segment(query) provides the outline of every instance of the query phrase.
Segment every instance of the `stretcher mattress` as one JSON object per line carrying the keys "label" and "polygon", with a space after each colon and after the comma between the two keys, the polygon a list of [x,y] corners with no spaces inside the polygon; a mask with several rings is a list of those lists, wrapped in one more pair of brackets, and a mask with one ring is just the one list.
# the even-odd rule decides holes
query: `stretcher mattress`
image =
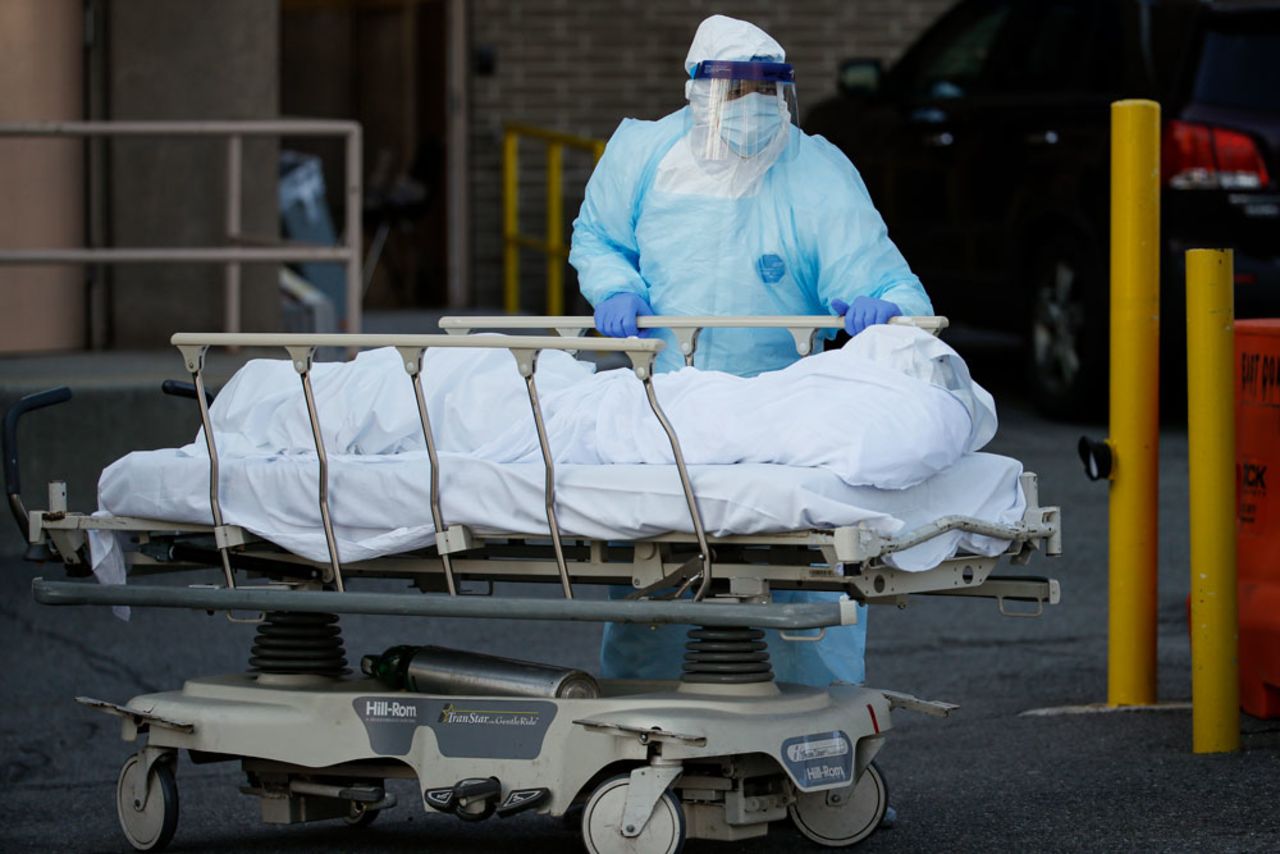
{"label": "stretcher mattress", "polygon": [[[1005,524],[1020,521],[1026,504],[1018,480],[1023,468],[1015,459],[973,452],[922,483],[900,490],[850,485],[830,469],[764,464],[690,466],[690,475],[707,532],[717,536],[825,529],[861,523],[886,536],[954,513]],[[329,500],[341,561],[363,560],[429,546],[434,542],[430,508],[430,467],[425,451],[386,455],[334,455],[330,457]],[[631,540],[693,529],[676,467],[669,465],[563,465],[556,466],[556,513],[564,535],[607,540]],[[329,560],[318,504],[318,465],[314,455],[277,454],[221,461],[220,497],[224,520],[316,562]],[[547,535],[544,486],[545,470],[541,463],[498,463],[469,456],[443,454],[439,463],[442,513],[447,524],[465,524],[480,533]],[[131,453],[105,470],[99,484],[99,507],[110,514],[211,525],[208,459],[175,448]],[[890,557],[890,563],[904,570],[925,570],[961,551],[989,556],[1002,552],[1007,543],[953,531]],[[104,550],[101,538],[95,538],[95,564]]]}

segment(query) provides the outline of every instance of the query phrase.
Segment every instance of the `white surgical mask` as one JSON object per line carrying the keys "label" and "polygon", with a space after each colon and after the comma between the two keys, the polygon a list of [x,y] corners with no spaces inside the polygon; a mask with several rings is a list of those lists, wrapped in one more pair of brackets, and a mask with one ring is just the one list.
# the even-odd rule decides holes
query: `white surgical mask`
{"label": "white surgical mask", "polygon": [[725,142],[734,152],[743,157],[751,157],[764,150],[775,137],[783,123],[783,115],[777,95],[754,92],[724,104],[720,120],[720,133]]}

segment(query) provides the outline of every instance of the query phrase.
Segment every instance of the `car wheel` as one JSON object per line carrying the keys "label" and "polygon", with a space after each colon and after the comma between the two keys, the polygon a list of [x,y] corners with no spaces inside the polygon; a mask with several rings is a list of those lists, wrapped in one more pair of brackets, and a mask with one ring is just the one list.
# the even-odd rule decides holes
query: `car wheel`
{"label": "car wheel", "polygon": [[1109,330],[1106,300],[1107,289],[1098,253],[1079,238],[1058,237],[1034,255],[1030,268],[1031,310],[1029,337],[1029,364],[1034,402],[1043,413],[1057,418],[1090,418],[1105,411],[1107,394],[1106,365]]}

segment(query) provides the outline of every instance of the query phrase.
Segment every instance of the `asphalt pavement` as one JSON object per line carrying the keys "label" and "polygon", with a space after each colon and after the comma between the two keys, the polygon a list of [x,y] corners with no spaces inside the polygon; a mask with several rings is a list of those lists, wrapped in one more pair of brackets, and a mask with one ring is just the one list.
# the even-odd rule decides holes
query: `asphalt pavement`
{"label": "asphalt pavement", "polygon": [[[1062,584],[1062,602],[1037,619],[1003,618],[992,601],[920,596],[906,608],[879,607],[869,615],[869,684],[959,704],[959,711],[941,721],[901,710],[878,761],[889,783],[899,822],[857,846],[863,852],[968,851],[1280,851],[1280,722],[1241,717],[1244,750],[1234,755],[1198,756],[1191,754],[1190,676],[1185,604],[1189,586],[1185,430],[1174,424],[1163,430],[1160,498],[1159,681],[1164,710],[1028,716],[1030,710],[1099,703],[1106,699],[1107,604],[1106,487],[1084,480],[1073,450],[1082,431],[1102,436],[1106,428],[1046,422],[1028,409],[1007,369],[1011,355],[976,350],[968,354],[976,376],[996,390],[1003,424],[990,450],[1015,456],[1040,475],[1041,502],[1063,507],[1066,553],[1056,561],[1038,557],[1022,571],[1056,577]],[[177,688],[186,677],[244,670],[253,628],[186,611],[138,611],[127,624],[103,609],[41,607],[30,600],[29,581],[36,574],[60,575],[58,567],[39,568],[19,561],[20,544],[10,525],[0,543],[0,683],[0,777],[9,785],[9,806],[0,825],[0,851],[128,851],[114,816],[114,786],[120,765],[130,752],[112,719],[71,702],[79,694],[123,703],[135,694]],[[255,799],[238,793],[241,776],[232,764],[194,766],[183,758],[178,771],[182,813],[171,851],[324,852],[422,851],[551,852],[579,850],[579,834],[556,820],[531,816],[469,824],[423,811],[411,785],[392,784],[402,803],[364,831],[334,821],[283,828],[261,824]],[[401,643],[437,643],[594,669],[600,628],[591,625],[344,617],[349,657]],[[687,852],[821,851],[782,822],[767,837],[745,843],[689,842]]]}

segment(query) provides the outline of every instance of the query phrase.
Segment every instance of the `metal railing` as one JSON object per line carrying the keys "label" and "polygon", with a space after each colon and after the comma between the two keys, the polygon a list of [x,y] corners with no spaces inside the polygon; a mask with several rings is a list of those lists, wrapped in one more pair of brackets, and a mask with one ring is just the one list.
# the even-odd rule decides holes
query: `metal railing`
{"label": "metal railing", "polygon": [[322,579],[340,592],[346,590],[329,503],[329,465],[310,377],[317,348],[340,347],[352,352],[359,348],[396,347],[414,388],[423,436],[432,465],[430,506],[448,590],[452,596],[458,593],[450,558],[451,551],[463,549],[451,540],[451,529],[442,513],[435,437],[430,425],[421,377],[424,354],[431,348],[474,348],[508,350],[514,358],[515,366],[525,382],[545,470],[544,492],[546,517],[565,599],[573,599],[571,581],[556,513],[554,457],[545,428],[535,380],[538,357],[543,351],[584,351],[625,353],[635,374],[643,384],[650,407],[669,439],[699,545],[702,570],[697,598],[702,600],[711,582],[711,554],[677,435],[661,408],[652,385],[655,359],[664,346],[663,341],[632,339],[569,340],[559,337],[481,335],[364,335],[176,333],[170,340],[180,351],[193,383],[210,463],[210,507],[224,576],[228,589],[236,586],[229,554],[230,545],[220,502],[219,456],[203,382],[206,351],[211,347],[282,347],[300,377],[319,466],[317,495],[329,560]]}
{"label": "metal railing", "polygon": [[[241,295],[240,266],[247,263],[336,262],[345,263],[347,329],[353,333],[361,330],[362,284],[361,274],[362,132],[358,122],[302,119],[226,121],[109,121],[0,123],[0,137],[108,137],[169,136],[226,138],[226,192],[225,229],[230,246],[202,247],[97,247],[42,249],[0,248],[0,265],[159,263],[212,263],[225,265],[225,331],[240,332]],[[269,245],[233,245],[240,243],[261,244],[262,240],[242,234],[241,186],[244,137],[265,136],[343,137],[345,154],[345,232],[342,244],[333,246],[288,242]]]}
{"label": "metal railing", "polygon": [[[569,254],[564,238],[563,186],[563,149],[567,147],[592,152],[593,164],[599,160],[605,149],[604,141],[518,124],[510,124],[504,130],[503,167],[504,310],[514,314],[519,311],[519,250],[526,247],[546,254],[547,299],[546,310],[551,316],[564,314],[564,265]],[[519,140],[522,136],[546,142],[546,211],[545,240],[519,233],[519,169],[518,154]]]}

